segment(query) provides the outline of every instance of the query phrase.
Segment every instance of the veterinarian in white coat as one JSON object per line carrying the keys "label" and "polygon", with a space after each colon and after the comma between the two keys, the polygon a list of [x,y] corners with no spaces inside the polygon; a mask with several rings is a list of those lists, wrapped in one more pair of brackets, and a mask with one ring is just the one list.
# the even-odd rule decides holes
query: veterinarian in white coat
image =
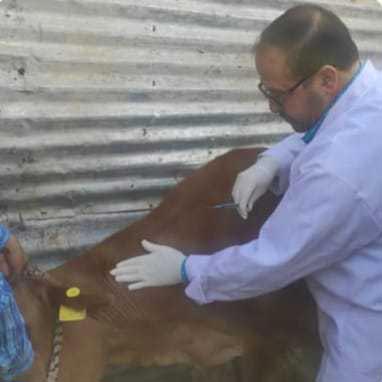
{"label": "veterinarian in white coat", "polygon": [[256,200],[269,188],[283,195],[281,202],[262,228],[258,238],[243,245],[231,247],[209,256],[194,254],[187,257],[175,249],[146,242],[142,243],[150,254],[121,262],[112,272],[118,281],[128,282],[130,289],[187,282],[185,293],[192,299],[202,304],[218,300],[233,300],[253,297],[281,288],[298,279],[305,278],[318,306],[319,330],[324,351],[317,382],[381,382],[382,375],[382,76],[369,61],[361,64],[357,49],[345,25],[333,13],[314,5],[302,5],[290,9],[272,23],[263,31],[255,48],[256,65],[261,81],[259,88],[268,99],[271,111],[278,114],[291,124],[296,133],[268,150],[254,165],[239,175],[233,188],[233,198],[239,205],[239,212],[245,218]]}

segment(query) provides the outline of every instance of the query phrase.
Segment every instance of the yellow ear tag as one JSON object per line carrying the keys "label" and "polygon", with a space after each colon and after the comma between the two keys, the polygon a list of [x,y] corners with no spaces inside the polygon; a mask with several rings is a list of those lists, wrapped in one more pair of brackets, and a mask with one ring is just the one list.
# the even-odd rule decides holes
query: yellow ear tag
{"label": "yellow ear tag", "polygon": [[[61,305],[59,309],[59,321],[61,322],[72,321],[78,321],[82,320],[86,318],[86,309],[76,310],[66,306],[62,305]],[[69,288],[66,292],[66,296],[69,298],[75,298],[79,296],[80,294],[80,289],[76,287],[71,287],[73,288]]]}

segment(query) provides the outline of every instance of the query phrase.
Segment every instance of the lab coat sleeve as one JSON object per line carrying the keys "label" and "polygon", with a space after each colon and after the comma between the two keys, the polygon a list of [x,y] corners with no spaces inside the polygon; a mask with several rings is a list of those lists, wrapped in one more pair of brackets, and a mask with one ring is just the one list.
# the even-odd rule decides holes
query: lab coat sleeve
{"label": "lab coat sleeve", "polygon": [[279,167],[279,171],[270,188],[273,193],[280,195],[284,193],[288,187],[289,183],[289,179],[290,169],[292,164],[294,160],[298,155],[306,146],[302,139],[303,134],[298,133],[294,133],[273,146],[261,154],[263,156],[271,156],[277,160]]}
{"label": "lab coat sleeve", "polygon": [[290,186],[277,208],[261,229],[258,239],[244,244],[227,248],[209,256],[203,255],[190,255],[186,262],[186,271],[190,282],[186,288],[186,294],[192,299],[201,304],[219,300],[233,300],[254,297],[283,287],[294,281],[318,270],[323,269],[350,256],[358,249],[374,240],[380,235],[381,231],[364,200],[342,180],[319,169],[297,179]]}

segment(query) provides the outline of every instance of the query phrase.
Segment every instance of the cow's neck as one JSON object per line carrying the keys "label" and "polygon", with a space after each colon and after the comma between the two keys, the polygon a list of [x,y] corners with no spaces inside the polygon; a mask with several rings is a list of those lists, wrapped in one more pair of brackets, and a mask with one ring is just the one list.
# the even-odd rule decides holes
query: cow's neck
{"label": "cow's neck", "polygon": [[17,303],[22,313],[31,337],[31,341],[35,356],[33,365],[24,379],[33,382],[41,382],[46,380],[46,374],[52,349],[53,337],[53,333],[55,325],[57,313],[57,309],[49,302],[49,294],[47,290],[48,286],[45,282],[33,279],[19,281],[14,287]]}

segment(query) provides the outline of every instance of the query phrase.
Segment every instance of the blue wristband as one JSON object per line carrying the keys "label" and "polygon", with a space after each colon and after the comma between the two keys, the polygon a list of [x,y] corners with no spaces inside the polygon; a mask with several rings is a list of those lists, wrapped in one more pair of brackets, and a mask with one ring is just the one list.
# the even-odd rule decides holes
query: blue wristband
{"label": "blue wristband", "polygon": [[190,282],[189,281],[186,270],[186,264],[187,256],[183,261],[181,265],[181,271],[180,269],[181,277],[182,282],[186,284]]}
{"label": "blue wristband", "polygon": [[4,248],[4,247],[9,239],[10,237],[10,232],[4,225],[0,225],[0,249]]}

